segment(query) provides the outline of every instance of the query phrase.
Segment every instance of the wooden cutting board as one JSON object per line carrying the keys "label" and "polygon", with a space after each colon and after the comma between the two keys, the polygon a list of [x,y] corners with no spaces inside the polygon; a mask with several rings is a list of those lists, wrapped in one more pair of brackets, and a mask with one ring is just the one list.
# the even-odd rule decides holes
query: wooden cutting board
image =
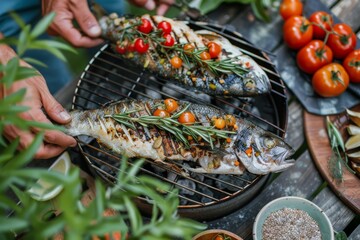
{"label": "wooden cutting board", "polygon": [[[306,138],[310,152],[315,163],[323,178],[327,181],[329,185],[339,198],[348,206],[352,209],[358,214],[360,214],[360,179],[356,176],[348,171],[344,165],[343,170],[343,182],[338,182],[334,180],[330,173],[328,161],[330,156],[332,152],[327,134],[325,118],[324,116],[313,115],[305,111],[304,112],[304,129]],[[340,115],[335,116],[331,116],[331,119],[334,119]]]}

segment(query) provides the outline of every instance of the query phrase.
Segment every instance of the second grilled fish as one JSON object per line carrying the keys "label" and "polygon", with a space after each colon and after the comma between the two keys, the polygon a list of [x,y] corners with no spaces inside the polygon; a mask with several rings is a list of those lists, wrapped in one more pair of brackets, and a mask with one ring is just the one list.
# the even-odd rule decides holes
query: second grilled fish
{"label": "second grilled fish", "polygon": [[242,174],[245,169],[254,174],[266,174],[281,171],[286,169],[294,164],[294,160],[288,160],[289,156],[293,154],[293,149],[279,137],[258,127],[245,119],[236,118],[212,107],[184,102],[179,102],[179,106],[175,113],[181,111],[186,107],[188,111],[194,114],[196,118],[197,126],[204,127],[212,126],[212,119],[224,116],[230,116],[233,121],[232,125],[235,132],[228,135],[228,139],[215,139],[212,147],[204,141],[189,141],[189,148],[185,147],[184,143],[175,139],[174,135],[151,125],[145,127],[134,121],[134,130],[113,119],[114,114],[122,114],[127,113],[135,120],[144,116],[152,116],[154,111],[165,104],[163,100],[146,101],[138,100],[124,100],[101,109],[81,111],[77,110],[71,112],[72,120],[66,127],[66,132],[72,136],[87,135],[95,138],[102,144],[114,152],[130,157],[141,157],[151,159],[155,161],[180,160],[196,162],[198,167],[186,169],[196,172],[222,174]]}
{"label": "second grilled fish", "polygon": [[[113,49],[122,49],[119,55],[123,58],[128,60],[141,67],[145,67],[162,78],[174,80],[186,87],[201,91],[211,95],[230,96],[252,96],[267,93],[271,90],[270,82],[266,74],[256,62],[250,57],[242,53],[240,49],[229,42],[226,38],[213,32],[201,30],[202,31],[193,31],[185,22],[177,21],[161,16],[153,16],[145,15],[140,18],[128,19],[124,17],[119,17],[113,13],[100,19],[103,37],[110,40],[113,44]],[[157,28],[158,24],[164,21],[168,23],[172,26],[171,38],[176,42],[164,46],[162,31]],[[201,53],[208,50],[208,43],[213,42],[220,46],[222,50],[218,56],[212,59],[202,60]],[[142,20],[145,19],[151,24],[152,32],[145,34],[139,31],[138,27]],[[135,41],[142,38],[143,42],[140,48],[146,48],[146,43],[150,48],[142,53],[133,50]],[[183,53],[184,46],[190,43],[194,48],[194,54],[189,57],[189,53]],[[182,59],[181,67],[175,67],[171,63],[171,59],[176,56]]]}

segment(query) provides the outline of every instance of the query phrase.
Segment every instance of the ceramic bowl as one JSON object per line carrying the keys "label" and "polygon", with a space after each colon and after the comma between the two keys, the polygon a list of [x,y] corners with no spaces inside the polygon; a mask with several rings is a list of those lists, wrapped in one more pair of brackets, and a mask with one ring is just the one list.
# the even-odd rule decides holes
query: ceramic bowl
{"label": "ceramic bowl", "polygon": [[293,197],[287,196],[289,197],[282,197],[274,200],[269,203],[262,208],[258,214],[255,220],[253,227],[253,240],[262,240],[262,227],[266,219],[272,212],[285,208],[289,208],[302,210],[308,213],[310,217],[311,217],[318,223],[322,237],[322,239],[330,240],[334,240],[334,237],[332,225],[330,221],[324,212],[316,205],[310,201],[303,198],[297,197]]}
{"label": "ceramic bowl", "polygon": [[206,230],[202,232],[201,232],[191,239],[194,240],[211,240],[215,239],[215,237],[219,234],[223,234],[231,238],[231,240],[243,240],[242,238],[231,232],[225,230],[219,229],[209,229],[211,230]]}

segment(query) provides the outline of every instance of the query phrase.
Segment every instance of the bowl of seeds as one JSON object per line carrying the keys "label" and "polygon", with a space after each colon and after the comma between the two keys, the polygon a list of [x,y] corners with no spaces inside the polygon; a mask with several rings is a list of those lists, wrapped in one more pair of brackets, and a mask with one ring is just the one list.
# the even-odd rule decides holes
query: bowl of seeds
{"label": "bowl of seeds", "polygon": [[295,197],[290,196],[278,198],[272,201],[263,207],[257,215],[253,227],[253,240],[290,240],[295,239],[310,240],[334,240],[334,237],[332,225],[325,213],[316,205],[310,201],[300,197]]}

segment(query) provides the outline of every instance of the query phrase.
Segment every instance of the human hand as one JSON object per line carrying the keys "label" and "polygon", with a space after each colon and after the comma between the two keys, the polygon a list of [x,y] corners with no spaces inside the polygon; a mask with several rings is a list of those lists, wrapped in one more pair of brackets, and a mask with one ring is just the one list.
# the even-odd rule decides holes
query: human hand
{"label": "human hand", "polygon": [[[8,95],[21,89],[26,87],[26,94],[23,102],[19,105],[27,106],[31,109],[26,112],[20,114],[20,117],[27,120],[42,122],[51,124],[50,121],[41,109],[43,107],[47,115],[54,121],[60,124],[65,124],[71,120],[69,115],[59,103],[54,98],[50,93],[48,89],[45,81],[42,76],[37,76],[15,82],[12,85],[9,89],[1,89],[0,94],[0,98],[3,98],[5,94]],[[58,155],[68,147],[73,147],[77,144],[75,139],[59,131],[53,130],[45,130],[43,142],[36,153],[35,158],[42,159],[53,157]],[[10,142],[18,137],[20,138],[19,148],[20,150],[28,147],[32,142],[39,129],[33,128],[28,131],[22,130],[13,125],[7,125],[3,130],[3,134]],[[4,64],[12,58],[16,56],[16,53],[9,47],[1,44],[0,49],[0,62]],[[22,66],[30,67],[27,63],[21,61]]]}
{"label": "human hand", "polygon": [[[54,20],[50,26],[48,32],[53,35],[60,35],[66,40],[76,47],[92,47],[100,44],[103,40],[99,38],[101,34],[101,30],[99,25],[96,19],[90,10],[88,5],[87,0],[42,0],[42,14],[45,15],[51,12],[55,12],[56,14]],[[76,28],[73,23],[73,20],[77,20],[76,21],[81,29]]]}
{"label": "human hand", "polygon": [[171,5],[175,3],[175,0],[129,0],[129,2],[130,2],[137,6],[143,7],[148,10],[154,10],[156,7],[157,9],[156,11],[157,15],[164,15],[167,11]]}

